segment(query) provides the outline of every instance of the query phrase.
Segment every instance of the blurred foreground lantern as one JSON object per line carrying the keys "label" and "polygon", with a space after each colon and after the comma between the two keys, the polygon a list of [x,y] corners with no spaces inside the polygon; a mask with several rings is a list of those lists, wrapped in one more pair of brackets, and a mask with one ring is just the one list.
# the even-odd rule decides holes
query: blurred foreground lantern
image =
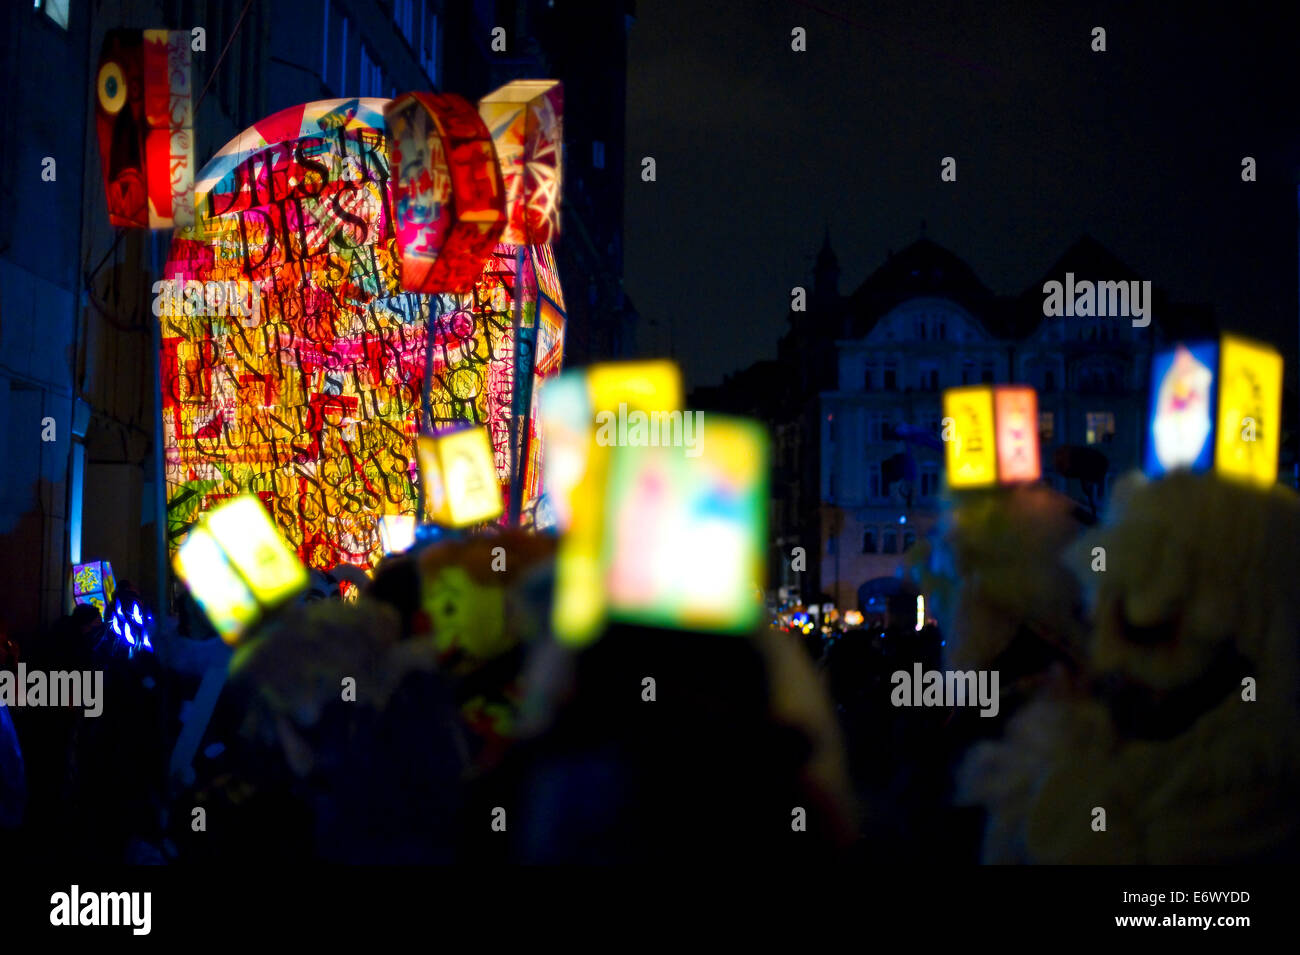
{"label": "blurred foreground lantern", "polygon": [[402,267],[402,286],[409,291],[428,293],[472,291],[505,226],[506,214],[501,175],[487,128],[471,104],[457,95],[413,92],[394,100],[385,107],[384,116],[391,147],[393,194]]}
{"label": "blurred foreground lantern", "polygon": [[602,558],[605,497],[611,448],[598,440],[595,416],[622,408],[649,413],[680,409],[683,401],[680,371],[671,361],[605,363],[592,366],[578,378],[581,388],[573,384],[575,378],[564,376],[542,388],[545,493],[561,530],[567,531],[559,547],[553,622],[558,639],[571,644],[582,644],[597,638],[606,616]]}
{"label": "blurred foreground lantern", "polygon": [[756,627],[762,613],[761,598],[755,598],[755,581],[762,580],[768,498],[766,434],[756,422],[711,415],[703,425],[697,455],[682,447],[621,445],[612,450],[604,518],[602,565],[610,619],[646,625],[740,633]]}
{"label": "blurred foreground lantern", "polygon": [[191,36],[187,31],[144,30],[110,30],[104,39],[96,82],[96,127],[110,222],[113,226],[154,229],[193,224],[195,182],[190,49]]}
{"label": "blurred foreground lantern", "polygon": [[670,361],[595,365],[585,374],[585,395],[569,377],[547,385],[543,397],[548,495],[556,495],[555,512],[568,524],[558,552],[553,627],[558,639],[573,646],[594,641],[607,621],[723,632],[745,632],[760,622],[767,495],[767,441],[761,427],[751,422],[681,410],[681,373]]}
{"label": "blurred foreground lantern", "polygon": [[503,512],[503,503],[496,473],[492,448],[486,427],[474,427],[448,431],[435,436],[421,436],[418,440],[418,458],[425,495],[425,511],[428,520],[450,527],[464,527],[499,518]]}
{"label": "blurred foreground lantern", "polygon": [[1222,476],[1266,486],[1277,481],[1283,360],[1276,349],[1232,335],[1224,335],[1219,342],[1180,343],[1153,358],[1148,445],[1145,460],[1147,474],[1154,477],[1179,469],[1205,470],[1212,466]]}
{"label": "blurred foreground lantern", "polygon": [[107,561],[98,561],[73,565],[72,573],[74,601],[76,605],[90,604],[97,607],[103,620],[107,620],[109,608],[113,601],[115,585],[111,564]]}
{"label": "blurred foreground lantern", "polygon": [[203,520],[193,527],[173,558],[175,569],[222,638],[231,645],[265,612],[293,597],[309,586],[309,573],[279,534],[259,500],[252,495],[243,495],[227,502],[207,513]]}
{"label": "blurred foreground lantern", "polygon": [[558,235],[561,191],[563,87],[557,80],[516,80],[478,100],[478,110],[492,137],[505,189],[507,225],[500,241],[513,245],[534,245],[554,240]]}
{"label": "blurred foreground lantern", "polygon": [[944,433],[949,486],[953,488],[973,488],[1038,480],[1041,473],[1037,419],[1036,391],[1028,386],[973,386],[945,390],[943,397]]}

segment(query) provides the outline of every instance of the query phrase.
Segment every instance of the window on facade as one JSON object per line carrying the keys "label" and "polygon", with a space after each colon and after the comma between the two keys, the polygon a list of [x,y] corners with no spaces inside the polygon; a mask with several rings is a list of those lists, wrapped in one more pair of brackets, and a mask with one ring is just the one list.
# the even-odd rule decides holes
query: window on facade
{"label": "window on facade", "polygon": [[981,382],[987,384],[992,384],[994,381],[994,365],[990,362],[986,362],[982,364],[981,375]]}
{"label": "window on facade", "polygon": [[972,384],[974,379],[974,362],[970,360],[965,360],[962,364],[962,384],[967,385]]}
{"label": "window on facade", "polygon": [[892,530],[884,531],[883,538],[883,553],[888,554],[894,554],[898,553],[898,536],[896,531]]}
{"label": "window on facade", "polygon": [[869,479],[869,497],[876,498],[880,497],[881,491],[881,468],[879,463],[874,463],[870,466]]}
{"label": "window on facade", "polygon": [[873,370],[871,365],[866,365],[864,373],[864,390],[869,391],[873,391]]}
{"label": "window on facade", "polygon": [[862,553],[867,554],[872,554],[877,552],[876,535],[874,529],[869,529],[863,534]]}
{"label": "window on facade", "polygon": [[940,340],[946,340],[946,326],[945,322],[941,321],[938,324],[938,333],[937,338]]}
{"label": "window on facade", "polygon": [[936,472],[927,470],[922,472],[920,477],[921,485],[921,497],[931,497],[937,492],[938,486],[938,476]]}
{"label": "window on facade", "polygon": [[924,378],[923,387],[931,391],[938,390],[939,384],[939,375],[938,370],[933,368],[924,373]]}
{"label": "window on facade", "polygon": [[1055,391],[1055,377],[1054,370],[1050,369],[1047,369],[1044,374],[1044,391]]}
{"label": "window on facade", "polygon": [[910,531],[906,531],[903,536],[903,551],[905,552],[911,548],[915,544],[916,536],[914,532]]}
{"label": "window on facade", "polygon": [[895,363],[890,362],[885,365],[884,370],[884,389],[892,391],[897,389],[897,367]]}
{"label": "window on facade", "polygon": [[1039,412],[1039,434],[1041,442],[1049,442],[1054,440],[1054,412],[1049,411]]}
{"label": "window on facade", "polygon": [[1110,441],[1115,433],[1115,421],[1113,412],[1086,412],[1086,443],[1091,445]]}
{"label": "window on facade", "polygon": [[918,336],[920,340],[927,340],[927,328],[926,323],[923,319],[917,322],[918,328]]}

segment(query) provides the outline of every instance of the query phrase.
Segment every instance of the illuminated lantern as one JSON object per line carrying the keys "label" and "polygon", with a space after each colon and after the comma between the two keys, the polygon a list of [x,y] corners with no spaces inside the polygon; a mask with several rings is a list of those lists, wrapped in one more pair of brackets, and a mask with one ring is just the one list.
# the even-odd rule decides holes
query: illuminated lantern
{"label": "illuminated lantern", "polygon": [[1207,470],[1212,464],[1216,472],[1228,478],[1268,486],[1277,480],[1283,365],[1282,356],[1269,346],[1226,334],[1217,342],[1180,343],[1153,358],[1149,434],[1145,463],[1148,475],[1155,477],[1178,469]]}
{"label": "illuminated lantern", "polygon": [[176,553],[173,566],[224,641],[233,644],[264,612],[294,597],[310,584],[308,572],[277,531],[259,500],[250,494],[234,498],[209,512],[189,533]]}
{"label": "illuminated lantern", "polygon": [[1036,392],[1029,386],[976,386],[948,389],[943,394],[945,428],[951,427],[951,434],[945,433],[945,448],[949,486],[956,489],[1036,481],[1041,475],[1037,414]]}
{"label": "illuminated lantern", "polygon": [[746,633],[759,623],[764,607],[755,594],[755,580],[763,580],[768,494],[766,433],[754,422],[709,414],[702,426],[703,438],[695,449],[669,446],[618,445],[612,449],[603,526],[602,583],[607,594],[609,619],[636,624],[731,633]]}
{"label": "illuminated lantern", "polygon": [[414,515],[384,515],[379,518],[379,527],[381,538],[381,545],[385,555],[391,555],[403,552],[414,545],[416,534],[416,520]]}
{"label": "illuminated lantern", "polygon": [[113,29],[106,34],[102,48],[96,83],[96,128],[110,223],[116,227],[147,228],[149,223],[146,175],[146,127],[144,111],[143,38],[141,31]]}
{"label": "illuminated lantern", "polygon": [[514,245],[532,245],[550,241],[558,237],[561,190],[563,85],[557,80],[516,80],[479,99],[478,110],[491,133],[505,187],[508,225],[500,241]]}
{"label": "illuminated lantern", "polygon": [[392,189],[402,261],[402,284],[407,290],[424,293],[471,291],[504,230],[506,213],[501,177],[491,139],[481,118],[469,102],[456,95],[412,92],[390,102],[383,111],[391,145]]}
{"label": "illuminated lantern", "polygon": [[145,160],[150,229],[193,224],[194,219],[194,153],[190,49],[191,37],[188,31],[145,30],[144,35],[144,102],[146,126]]}
{"label": "illuminated lantern", "polygon": [[503,513],[503,504],[490,442],[486,428],[478,427],[448,431],[436,436],[421,436],[418,445],[419,460],[426,497],[426,513],[433,522],[451,527],[464,527],[498,518]]}
{"label": "illuminated lantern", "polygon": [[190,48],[191,37],[187,31],[145,30],[110,30],[105,38],[96,79],[96,125],[110,222],[113,226],[153,229],[192,224],[194,217],[194,156]]}
{"label": "illuminated lantern", "polygon": [[73,591],[75,605],[91,604],[97,607],[103,620],[107,620],[108,614],[107,609],[113,602],[115,583],[111,566],[107,560],[73,565]]}
{"label": "illuminated lantern", "polygon": [[[596,639],[606,618],[606,596],[603,564],[605,499],[612,448],[597,441],[595,418],[600,411],[615,412],[622,406],[645,412],[680,410],[683,400],[680,372],[675,363],[659,362],[622,362],[594,365],[584,372],[586,391],[585,402],[577,395],[559,396],[556,422],[543,424],[545,441],[553,438],[561,443],[555,454],[546,451],[547,466],[564,461],[555,477],[543,477],[554,511],[569,522],[558,552],[553,624],[558,640],[577,646]],[[575,481],[572,471],[581,471]]]}
{"label": "illuminated lantern", "polygon": [[130,658],[141,652],[154,653],[152,639],[155,634],[153,614],[138,593],[124,591],[117,595],[110,615],[105,620],[114,635],[113,642],[115,652],[123,652]]}

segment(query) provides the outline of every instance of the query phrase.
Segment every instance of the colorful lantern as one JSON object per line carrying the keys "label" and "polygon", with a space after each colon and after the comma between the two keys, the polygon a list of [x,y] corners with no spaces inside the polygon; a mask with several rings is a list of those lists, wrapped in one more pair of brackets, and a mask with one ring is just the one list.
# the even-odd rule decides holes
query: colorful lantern
{"label": "colorful lantern", "polygon": [[1146,470],[1153,478],[1177,469],[1206,470],[1212,464],[1217,473],[1231,479],[1267,486],[1276,482],[1280,440],[1283,358],[1274,348],[1232,335],[1224,335],[1219,342],[1180,343],[1156,355],[1153,361],[1151,404]]}
{"label": "colorful lantern", "polygon": [[602,584],[608,597],[608,618],[635,624],[732,633],[746,633],[759,623],[764,608],[755,594],[755,583],[762,580],[768,506],[767,441],[763,428],[754,422],[709,414],[697,457],[680,447],[622,445],[612,448],[603,526]]}
{"label": "colorful lantern", "polygon": [[426,497],[426,513],[431,521],[450,527],[464,527],[498,518],[503,513],[503,504],[490,442],[486,428],[478,427],[448,431],[436,436],[421,436],[418,445],[419,461]]}
{"label": "colorful lantern", "polygon": [[209,512],[203,520],[191,530],[175,555],[174,567],[225,642],[233,644],[264,612],[294,597],[310,584],[309,574],[278,532],[259,500],[250,494],[234,498]]}
{"label": "colorful lantern", "polygon": [[232,496],[253,492],[265,502],[279,531],[308,566],[327,571],[343,563],[372,568],[386,552],[380,517],[419,517],[418,434],[464,423],[487,426],[498,486],[506,490],[523,475],[522,504],[530,518],[541,492],[541,437],[535,428],[536,396],[532,386],[558,374],[562,358],[565,306],[552,251],[547,244],[526,249],[498,244],[490,249],[470,291],[427,296],[403,290],[394,186],[381,99],[346,99],[298,105],[261,120],[232,139],[197,175],[196,225],[177,231],[163,278],[188,283],[244,283],[256,291],[252,315],[221,315],[219,309],[178,309],[170,296],[159,311],[169,546],[173,548],[207,509]]}
{"label": "colorful lantern", "polygon": [[471,291],[505,226],[504,192],[491,138],[480,116],[467,101],[456,95],[412,92],[390,102],[385,109],[385,121],[392,147],[393,194],[402,259],[402,284],[407,290],[424,293]]}
{"label": "colorful lantern", "polygon": [[115,582],[111,565],[108,561],[98,561],[73,565],[72,573],[74,601],[76,605],[90,604],[97,607],[103,620],[107,620],[108,616],[107,608],[112,604],[115,588]]}
{"label": "colorful lantern", "polygon": [[194,220],[194,154],[190,50],[191,37],[187,31],[145,30],[110,30],[104,39],[96,83],[97,134],[110,221],[113,226],[157,229],[191,224]]}
{"label": "colorful lantern", "polygon": [[975,386],[947,389],[943,395],[945,447],[949,486],[957,489],[1036,481],[1041,474],[1037,416],[1036,392],[1029,386]]}
{"label": "colorful lantern", "polygon": [[[595,415],[601,411],[615,411],[621,406],[646,412],[680,410],[683,401],[680,371],[672,362],[612,363],[592,366],[584,373],[586,389],[583,417],[578,416],[576,396],[559,400],[572,406],[560,409],[558,425],[544,424],[545,439],[556,438],[562,446],[556,449],[557,456],[548,451],[546,461],[567,460],[567,470],[544,478],[557,515],[568,516],[568,529],[558,550],[556,593],[552,620],[557,638],[575,646],[595,640],[606,618],[604,555],[605,498],[612,447],[596,441]],[[570,471],[581,469],[576,481]],[[579,451],[580,444],[586,444],[585,452]],[[582,438],[575,432],[581,426]]]}
{"label": "colorful lantern", "polygon": [[516,80],[480,99],[477,108],[491,134],[505,187],[508,225],[500,241],[514,245],[534,245],[550,241],[558,237],[561,190],[563,86],[556,80]]}
{"label": "colorful lantern", "polygon": [[384,515],[378,519],[382,548],[385,555],[402,553],[414,545],[416,537],[416,518],[412,515]]}

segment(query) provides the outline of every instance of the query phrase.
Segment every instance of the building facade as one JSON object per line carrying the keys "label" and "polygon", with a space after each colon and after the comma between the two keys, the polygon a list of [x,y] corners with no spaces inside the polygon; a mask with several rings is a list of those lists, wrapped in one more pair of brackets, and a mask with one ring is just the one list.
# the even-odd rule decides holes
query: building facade
{"label": "building facade", "polygon": [[[790,330],[780,343],[777,368],[789,369],[787,410],[771,418],[775,457],[786,478],[774,484],[772,582],[783,599],[855,609],[865,585],[898,575],[906,552],[935,528],[945,490],[942,433],[942,391],[960,385],[1026,383],[1038,390],[1043,480],[1093,512],[1115,477],[1140,463],[1146,424],[1147,380],[1152,351],[1167,340],[1214,333],[1208,310],[1170,303],[1157,291],[1149,327],[1135,327],[1128,317],[1045,318],[1043,284],[1049,280],[1136,281],[1139,277],[1090,237],[1080,239],[1022,295],[1006,297],[993,294],[958,256],[926,238],[891,256],[849,296],[838,294],[839,267],[827,237],[819,254],[806,311],[790,313]],[[1084,483],[1066,451],[1078,447],[1101,453],[1107,465],[1104,479]],[[793,560],[794,547],[803,547],[804,561]]]}

